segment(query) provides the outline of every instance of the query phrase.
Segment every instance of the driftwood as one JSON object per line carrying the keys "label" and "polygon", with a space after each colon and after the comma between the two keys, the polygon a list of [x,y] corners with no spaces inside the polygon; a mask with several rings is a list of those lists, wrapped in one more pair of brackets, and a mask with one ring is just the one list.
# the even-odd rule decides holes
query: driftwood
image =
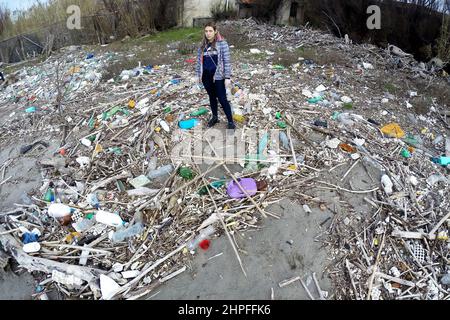
{"label": "driftwood", "polygon": [[[107,273],[102,270],[57,262],[46,259],[31,256],[25,253],[22,249],[22,246],[10,235],[4,234],[0,236],[0,241],[2,248],[14,258],[20,266],[30,271],[38,271],[50,274],[54,271],[58,271],[70,275],[88,282],[95,281],[102,274]],[[6,230],[0,225],[0,232],[5,232]]]}
{"label": "driftwood", "polygon": [[110,177],[96,184],[91,188],[91,192],[95,192],[94,191],[107,185],[112,182],[116,181],[117,180],[126,178],[131,177],[131,173],[127,172],[111,177]]}

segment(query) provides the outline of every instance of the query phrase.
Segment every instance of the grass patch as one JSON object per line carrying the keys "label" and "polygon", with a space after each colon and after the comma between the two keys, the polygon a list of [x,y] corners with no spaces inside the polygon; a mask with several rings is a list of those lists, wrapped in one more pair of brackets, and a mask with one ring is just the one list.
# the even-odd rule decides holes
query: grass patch
{"label": "grass patch", "polygon": [[194,42],[200,42],[202,39],[202,28],[194,27],[190,28],[176,28],[154,34],[155,35],[149,35],[141,38],[138,40],[143,42],[147,41],[155,41],[161,43],[166,43],[178,41],[188,40]]}
{"label": "grass patch", "polygon": [[418,114],[427,114],[429,111],[433,103],[433,99],[432,98],[428,96],[423,96],[425,97],[420,97],[412,101],[414,108],[415,113]]}
{"label": "grass patch", "polygon": [[36,57],[36,59],[32,60],[26,62],[13,65],[5,66],[4,69],[4,74],[6,77],[6,75],[14,73],[23,68],[27,67],[31,67],[43,62],[44,60],[45,62],[46,58],[44,55],[39,55],[41,56]]}
{"label": "grass patch", "polygon": [[398,89],[394,84],[390,83],[385,83],[383,87],[385,91],[386,91],[391,94],[396,94],[398,90]]}
{"label": "grass patch", "polygon": [[346,62],[345,57],[342,53],[335,51],[323,51],[319,52],[317,49],[310,47],[300,47],[294,51],[299,57],[303,57],[305,59],[314,61],[317,65],[344,65]]}
{"label": "grass patch", "polygon": [[306,59],[315,60],[317,59],[318,55],[317,50],[313,48],[307,47],[300,47],[295,50],[295,51],[298,55]]}

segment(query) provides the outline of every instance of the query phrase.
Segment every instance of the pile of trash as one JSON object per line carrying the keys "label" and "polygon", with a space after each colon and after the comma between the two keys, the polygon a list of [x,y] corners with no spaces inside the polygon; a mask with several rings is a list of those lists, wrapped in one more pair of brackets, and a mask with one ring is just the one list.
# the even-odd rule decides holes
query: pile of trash
{"label": "pile of trash", "polygon": [[[0,244],[24,268],[45,273],[39,284],[39,295],[54,285],[68,297],[103,299],[135,299],[148,294],[158,285],[185,271],[187,262],[197,250],[208,250],[214,235],[225,233],[245,274],[245,267],[234,244],[234,233],[255,227],[263,217],[281,218],[266,208],[287,195],[301,203],[305,211],[318,204],[318,199],[304,195],[314,189],[332,190],[341,196],[341,203],[349,202],[349,198],[362,197],[374,210],[363,217],[353,214],[356,209],[346,205],[345,211],[319,201],[321,206],[336,213],[323,232],[335,259],[330,272],[336,288],[335,297],[357,299],[440,299],[448,297],[449,271],[448,267],[450,208],[446,195],[449,190],[447,165],[450,161],[450,144],[446,119],[441,117],[442,106],[435,101],[427,114],[418,116],[410,112],[410,102],[401,102],[402,97],[367,90],[367,84],[381,67],[377,59],[368,60],[366,46],[346,44],[330,35],[317,38],[317,31],[261,25],[245,20],[224,23],[239,25],[258,44],[246,54],[256,54],[263,46],[269,50],[281,40],[312,41],[331,46],[337,44],[354,59],[352,63],[360,77],[354,82],[355,73],[344,66],[322,66],[304,59],[288,67],[273,61],[266,63],[241,62],[237,52],[233,68],[233,85],[229,92],[239,143],[245,142],[245,158],[230,159],[241,166],[239,172],[231,170],[226,159],[220,157],[205,135],[198,135],[196,129],[204,128],[210,114],[206,92],[198,85],[194,70],[195,57],[186,58],[182,69],[175,70],[169,65],[138,66],[106,81],[101,81],[102,64],[115,57],[113,52],[97,58],[79,49],[73,51],[62,68],[66,77],[64,98],[58,110],[53,107],[59,90],[40,78],[65,52],[59,53],[31,71],[21,71],[18,82],[0,92],[1,98],[18,107],[0,129],[2,144],[17,136],[32,135],[28,122],[37,129],[55,133],[63,141],[52,158],[39,161],[43,177],[42,187],[31,195],[32,202],[0,215]],[[194,144],[209,145],[213,155],[201,159],[213,161],[209,167],[197,165],[193,156],[173,157],[173,150],[189,138]],[[365,189],[358,189],[348,181],[356,167],[363,167],[371,181]],[[275,148],[268,130],[276,130],[281,147]],[[329,179],[343,165],[350,166],[338,180]],[[255,140],[251,129],[264,130]],[[37,109],[28,112],[30,96]],[[23,146],[23,155],[34,147]],[[421,93],[409,92],[411,98]],[[58,123],[55,114],[62,115]]]}

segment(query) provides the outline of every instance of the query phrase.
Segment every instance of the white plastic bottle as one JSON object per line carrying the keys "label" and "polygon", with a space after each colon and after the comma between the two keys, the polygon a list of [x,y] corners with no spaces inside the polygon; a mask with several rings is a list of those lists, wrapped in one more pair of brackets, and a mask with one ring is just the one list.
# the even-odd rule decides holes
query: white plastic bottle
{"label": "white plastic bottle", "polygon": [[170,132],[170,129],[168,124],[163,119],[162,121],[161,119],[160,124],[164,131],[165,130],[166,132]]}
{"label": "white plastic bottle", "polygon": [[188,243],[187,246],[187,248],[191,251],[197,248],[197,247],[202,240],[206,239],[213,234],[214,234],[215,230],[213,226],[211,225],[206,228],[201,230],[199,235]]}
{"label": "white plastic bottle", "polygon": [[388,175],[384,174],[381,179],[381,183],[383,188],[387,195],[389,195],[393,193],[393,184],[391,180]]}
{"label": "white plastic bottle", "polygon": [[76,210],[68,206],[63,204],[57,203],[53,203],[49,206],[48,210],[48,214],[52,217],[57,218],[61,218],[70,215]]}
{"label": "white plastic bottle", "polygon": [[123,226],[124,225],[124,221],[122,220],[118,214],[116,214],[100,210],[97,212],[95,216],[96,221],[103,224],[110,226],[117,227]]}
{"label": "white plastic bottle", "polygon": [[119,242],[124,241],[124,240],[137,235],[141,233],[144,229],[144,225],[140,222],[137,223],[130,227],[125,229],[121,229],[117,231],[112,234],[111,239],[114,242]]}

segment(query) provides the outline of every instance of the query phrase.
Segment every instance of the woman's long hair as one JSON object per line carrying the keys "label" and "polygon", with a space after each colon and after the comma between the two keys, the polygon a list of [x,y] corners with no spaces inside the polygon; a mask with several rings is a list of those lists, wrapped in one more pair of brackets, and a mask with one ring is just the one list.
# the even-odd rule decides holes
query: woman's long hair
{"label": "woman's long hair", "polygon": [[[216,43],[217,41],[221,41],[224,39],[220,33],[218,32],[217,32],[212,42],[211,46],[214,48],[216,48]],[[203,38],[201,48],[201,52],[204,52],[205,48],[207,47],[209,42],[205,35],[203,35]],[[203,32],[206,27],[212,27],[216,33],[217,30],[217,27],[215,23],[216,22],[209,22],[204,25]]]}

